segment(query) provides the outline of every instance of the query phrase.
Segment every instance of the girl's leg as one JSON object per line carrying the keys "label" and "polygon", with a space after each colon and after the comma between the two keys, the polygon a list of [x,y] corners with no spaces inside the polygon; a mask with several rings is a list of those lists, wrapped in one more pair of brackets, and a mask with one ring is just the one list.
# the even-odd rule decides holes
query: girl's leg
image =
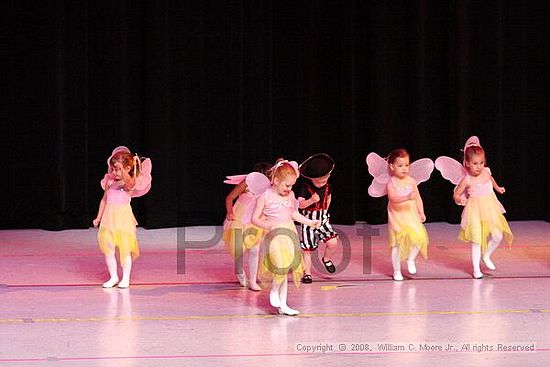
{"label": "girl's leg", "polygon": [[488,248],[487,252],[483,255],[483,260],[486,266],[491,270],[495,270],[496,268],[490,257],[494,252],[499,245],[502,240],[503,236],[504,235],[500,232],[493,232],[495,233],[491,233],[491,237],[488,243]]}
{"label": "girl's leg", "polygon": [[132,266],[132,259],[130,254],[126,255],[123,261],[121,259],[122,265],[123,275],[121,280],[119,284],[118,285],[119,288],[128,288],[130,284],[130,277]]}
{"label": "girl's leg", "polygon": [[269,297],[270,303],[273,307],[278,308],[281,306],[281,302],[279,294],[281,286],[282,283],[275,278],[274,278],[272,282],[272,286]]}
{"label": "girl's leg", "polygon": [[243,267],[244,249],[242,243],[238,244],[236,242],[235,247],[235,272],[237,279],[239,283],[242,287],[246,287],[247,286],[247,282]]}
{"label": "girl's leg", "polygon": [[105,260],[110,277],[110,278],[107,282],[103,283],[102,287],[107,288],[111,288],[118,283],[119,279],[117,272],[117,264],[116,259],[114,253],[114,246],[113,249],[112,255],[105,255]]}
{"label": "girl's leg", "polygon": [[303,258],[304,275],[311,275],[311,269],[312,265],[311,256],[311,251],[307,250],[302,250],[302,256],[303,254],[302,260]]}
{"label": "girl's leg", "polygon": [[399,248],[396,244],[394,247],[393,245],[391,252],[391,256],[393,271],[393,279],[396,281],[402,281],[403,277],[401,273],[401,269],[400,250]]}
{"label": "girl's leg", "polygon": [[337,243],[337,238],[335,237],[327,241],[323,257],[324,258],[328,260],[332,260],[334,255],[336,251]]}
{"label": "girl's leg", "polygon": [[477,279],[483,278],[483,274],[480,269],[481,252],[481,248],[480,244],[472,243],[471,248],[471,254],[473,269],[473,277]]}
{"label": "girl's leg", "polygon": [[235,274],[238,281],[242,288],[247,286],[247,282],[245,274],[243,269],[240,270],[243,272]]}
{"label": "girl's leg", "polygon": [[416,271],[415,260],[420,251],[420,250],[417,246],[413,246],[410,250],[407,262],[408,270],[409,274],[416,274],[417,270]]}
{"label": "girl's leg", "polygon": [[279,291],[280,304],[279,313],[285,315],[294,316],[299,314],[299,311],[288,307],[287,303],[288,283],[288,275],[285,279],[281,284]]}
{"label": "girl's leg", "polygon": [[261,287],[257,283],[257,277],[259,258],[259,250],[260,246],[258,245],[252,247],[249,251],[249,271],[248,286],[250,290],[257,291],[261,291]]}
{"label": "girl's leg", "polygon": [[[336,251],[337,243],[337,238],[335,237],[326,241],[325,250],[322,258],[322,262],[324,263],[326,268],[328,272],[333,273],[336,271],[336,270],[332,261],[334,255]],[[327,267],[327,263],[329,264]]]}
{"label": "girl's leg", "polygon": [[302,263],[304,270],[304,275],[301,282],[307,283],[311,283],[311,267],[312,269],[311,253],[317,249],[317,241],[315,235],[316,229],[312,227],[304,225],[301,225],[301,235],[302,243],[301,241],[302,253]]}

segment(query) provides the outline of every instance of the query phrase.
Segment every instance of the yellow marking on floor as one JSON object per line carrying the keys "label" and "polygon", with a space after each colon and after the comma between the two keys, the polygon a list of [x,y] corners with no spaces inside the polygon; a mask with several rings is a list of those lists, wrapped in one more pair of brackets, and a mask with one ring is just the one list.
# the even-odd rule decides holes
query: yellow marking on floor
{"label": "yellow marking on floor", "polygon": [[[275,314],[252,314],[250,315],[200,315],[178,316],[152,316],[148,317],[144,316],[97,317],[81,318],[33,318],[11,319],[0,319],[0,324],[19,324],[23,323],[27,324],[40,323],[68,323],[91,322],[112,322],[129,321],[133,322],[140,321],[178,321],[228,319],[264,319],[282,317]],[[478,315],[501,314],[516,314],[520,313],[524,314],[535,313],[550,313],[550,310],[541,310],[526,309],[522,310],[492,310],[470,311],[431,311],[397,312],[378,312],[356,313],[336,313],[314,314],[301,314],[298,318],[302,317],[306,318],[341,317],[381,317],[426,316],[449,315]]]}

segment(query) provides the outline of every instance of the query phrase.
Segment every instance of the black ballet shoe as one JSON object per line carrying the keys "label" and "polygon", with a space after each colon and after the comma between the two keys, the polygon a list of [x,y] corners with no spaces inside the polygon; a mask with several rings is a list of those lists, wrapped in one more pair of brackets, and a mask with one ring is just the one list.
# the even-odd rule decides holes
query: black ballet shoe
{"label": "black ballet shoe", "polygon": [[326,269],[329,273],[333,273],[337,270],[336,269],[334,265],[331,260],[326,260],[323,258],[322,257],[322,261]]}

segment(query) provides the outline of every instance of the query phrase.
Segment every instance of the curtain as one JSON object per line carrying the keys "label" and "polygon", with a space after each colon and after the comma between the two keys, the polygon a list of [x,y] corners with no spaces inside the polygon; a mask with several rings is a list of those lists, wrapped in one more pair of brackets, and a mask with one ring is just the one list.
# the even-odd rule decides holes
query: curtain
{"label": "curtain", "polygon": [[[550,220],[549,135],[548,121],[550,5],[543,2],[509,1],[490,2],[468,1],[235,1],[67,1],[44,2],[7,0],[0,5],[7,48],[1,52],[5,63],[4,122],[0,128],[0,137],[6,172],[1,197],[0,228],[39,228],[50,229],[87,228],[96,214],[102,193],[99,182],[107,168],[106,160],[114,146],[123,145],[153,161],[153,188],[149,194],[132,202],[138,222],[146,228],[221,224],[225,215],[224,198],[232,188],[222,182],[226,175],[249,173],[257,161],[273,161],[279,157],[300,161],[321,151],[334,157],[332,221],[340,225],[363,221],[374,224],[387,222],[386,199],[369,197],[366,190],[371,180],[364,160],[371,150],[384,156],[399,146],[409,150],[412,160],[445,155],[461,160],[461,149],[468,136],[479,135],[495,180],[508,191],[501,198],[509,220]],[[461,209],[452,202],[452,186],[435,171],[429,181],[419,186],[428,220],[458,223]]]}

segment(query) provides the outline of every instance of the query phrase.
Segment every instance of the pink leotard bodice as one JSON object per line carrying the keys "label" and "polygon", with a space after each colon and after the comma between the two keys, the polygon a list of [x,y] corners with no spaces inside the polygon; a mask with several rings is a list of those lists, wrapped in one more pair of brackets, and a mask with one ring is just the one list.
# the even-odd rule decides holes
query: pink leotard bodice
{"label": "pink leotard bodice", "polygon": [[119,188],[116,188],[116,186],[113,182],[107,191],[107,198],[106,202],[109,204],[129,204],[131,200],[131,196],[129,192]]}
{"label": "pink leotard bodice", "polygon": [[263,195],[265,196],[265,204],[263,212],[264,215],[267,220],[279,223],[293,222],[292,215],[298,208],[298,202],[295,198],[294,194],[291,192],[286,199],[280,200],[280,196],[272,192],[269,188]]}
{"label": "pink leotard bodice", "polygon": [[488,195],[494,193],[493,188],[493,184],[491,178],[491,171],[489,167],[484,167],[484,171],[488,173],[489,175],[486,180],[481,183],[475,184],[471,183],[473,176],[467,175],[465,179],[467,184],[467,193],[469,197],[478,197]]}
{"label": "pink leotard bodice", "polygon": [[[493,187],[492,183],[490,179],[489,179],[485,181],[485,182],[474,185],[469,186],[468,191],[469,196],[472,197],[478,197],[488,195],[492,193],[493,193]],[[468,176],[469,180],[470,176]]]}
{"label": "pink leotard bodice", "polygon": [[413,189],[412,181],[411,183],[409,179],[409,183],[405,186],[399,186],[391,176],[390,182],[387,184],[393,186],[395,190],[395,193],[399,196],[407,196],[412,193]]}

